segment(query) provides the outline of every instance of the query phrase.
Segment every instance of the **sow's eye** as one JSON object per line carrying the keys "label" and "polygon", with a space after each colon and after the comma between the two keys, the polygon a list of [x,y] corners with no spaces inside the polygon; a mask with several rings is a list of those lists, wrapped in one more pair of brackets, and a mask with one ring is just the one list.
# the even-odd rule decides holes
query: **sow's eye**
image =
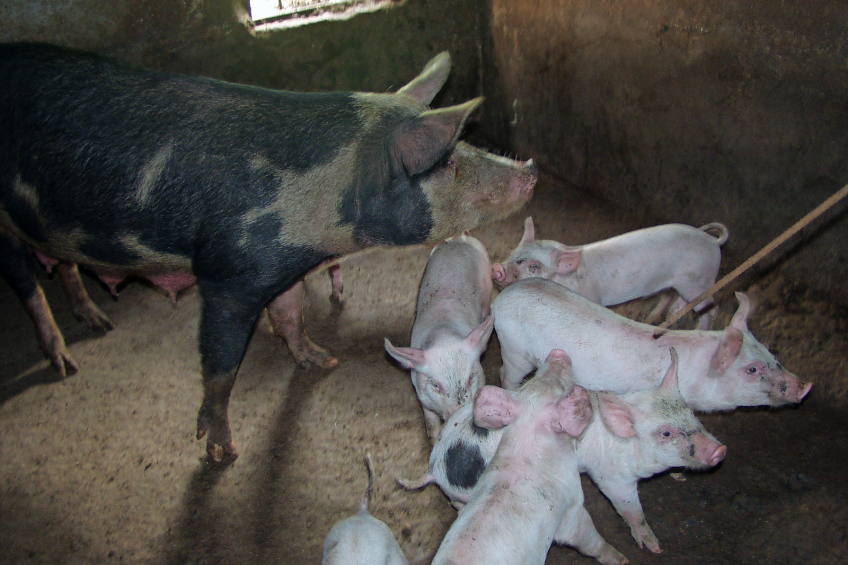
{"label": "sow's eye", "polygon": [[540,273],[541,273],[541,265],[537,262],[530,262],[527,266],[528,272],[531,274],[536,275]]}

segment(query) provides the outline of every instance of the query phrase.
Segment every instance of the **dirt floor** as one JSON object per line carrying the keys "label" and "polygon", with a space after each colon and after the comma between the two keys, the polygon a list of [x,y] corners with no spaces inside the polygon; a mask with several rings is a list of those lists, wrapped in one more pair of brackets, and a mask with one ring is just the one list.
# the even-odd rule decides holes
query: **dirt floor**
{"label": "dirt floor", "polygon": [[[118,326],[102,337],[72,319],[57,280],[43,280],[48,298],[81,372],[65,380],[58,379],[39,351],[30,320],[5,282],[0,287],[0,563],[150,563],[161,564],[320,563],[323,540],[333,523],[355,512],[366,483],[363,455],[370,451],[377,473],[372,513],[389,525],[412,563],[428,563],[456,513],[435,486],[409,493],[395,484],[394,475],[416,476],[426,468],[429,453],[422,415],[407,373],[394,364],[383,351],[383,337],[408,345],[417,286],[430,250],[418,248],[371,251],[341,263],[346,292],[341,306],[331,304],[329,278],[322,272],[308,278],[307,326],[314,339],[337,353],[341,364],[332,371],[298,368],[265,319],[260,320],[233,390],[229,416],[241,455],[230,467],[211,464],[194,435],[196,414],[202,394],[197,347],[198,294],[190,289],[174,308],[163,293],[139,282],[126,285],[117,301],[92,277],[86,280],[92,296]],[[665,551],[660,557],[637,547],[624,522],[585,476],[586,503],[599,531],[634,564],[669,564],[840,564],[848,562],[848,416],[845,372],[848,348],[846,313],[772,271],[758,277],[748,277],[719,295],[720,310],[714,327],[724,328],[737,305],[732,290],[748,290],[759,305],[748,326],[792,372],[817,384],[799,407],[778,410],[752,409],[702,416],[706,427],[729,447],[727,459],[711,473],[685,473],[683,482],[664,474],[642,483],[640,491],[647,518]],[[623,213],[542,182],[527,211],[536,219],[538,237],[579,244],[641,227]],[[525,213],[475,231],[495,260],[503,259],[520,238]],[[553,547],[547,564],[592,563],[569,548]],[[501,357],[494,338],[483,360],[489,382],[494,384]],[[645,318],[653,300],[617,308],[628,316]],[[745,259],[734,255],[731,229],[724,272]],[[680,322],[693,328],[692,318]]]}

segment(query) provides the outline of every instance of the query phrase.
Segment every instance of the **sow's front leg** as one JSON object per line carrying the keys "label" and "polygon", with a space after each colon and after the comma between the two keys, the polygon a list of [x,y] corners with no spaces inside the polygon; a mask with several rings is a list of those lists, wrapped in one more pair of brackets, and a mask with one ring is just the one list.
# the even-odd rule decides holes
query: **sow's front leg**
{"label": "sow's front leg", "polygon": [[207,436],[207,451],[212,459],[219,462],[226,458],[234,460],[238,455],[228,422],[228,404],[236,373],[244,354],[257,319],[267,301],[265,296],[243,292],[247,285],[242,285],[237,281],[215,284],[199,280],[198,286],[202,299],[202,305],[199,337],[204,396],[198,416],[197,439]]}
{"label": "sow's front leg", "polygon": [[311,341],[305,332],[302,309],[305,290],[305,286],[302,279],[291,287],[274,298],[267,306],[268,315],[274,333],[283,338],[297,363],[303,366],[311,363],[321,368],[332,368],[338,364],[338,359],[331,355],[328,351]]}

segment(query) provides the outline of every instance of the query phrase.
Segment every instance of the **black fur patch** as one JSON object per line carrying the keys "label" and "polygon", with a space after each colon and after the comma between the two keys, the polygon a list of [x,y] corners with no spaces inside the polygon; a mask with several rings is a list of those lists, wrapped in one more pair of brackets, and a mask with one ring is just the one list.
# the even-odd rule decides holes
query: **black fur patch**
{"label": "black fur patch", "polygon": [[469,489],[475,486],[485,469],[485,463],[482,457],[478,446],[473,444],[469,445],[462,442],[457,442],[447,449],[445,459],[446,473],[448,481],[453,485],[463,488]]}
{"label": "black fur patch", "polygon": [[485,428],[475,425],[472,420],[470,424],[473,434],[478,437],[482,438],[486,438],[489,434],[489,430]]}

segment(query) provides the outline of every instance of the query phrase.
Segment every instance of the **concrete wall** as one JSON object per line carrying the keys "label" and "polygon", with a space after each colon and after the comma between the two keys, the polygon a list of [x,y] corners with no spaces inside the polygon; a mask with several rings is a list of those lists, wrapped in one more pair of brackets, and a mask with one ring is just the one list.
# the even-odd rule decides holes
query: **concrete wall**
{"label": "concrete wall", "polygon": [[[833,0],[739,1],[664,0],[491,0],[492,58],[497,71],[486,90],[505,110],[498,132],[518,153],[536,158],[547,173],[643,215],[647,221],[678,221],[697,225],[718,220],[729,225],[731,237],[725,250],[726,266],[735,267],[848,182],[848,5]],[[784,247],[760,267],[778,266],[800,284],[828,291],[841,303],[848,303],[848,226],[843,205]]]}
{"label": "concrete wall", "polygon": [[395,9],[357,16],[347,21],[319,23],[299,28],[253,35],[241,21],[249,12],[247,0],[115,0],[108,3],[94,0],[4,0],[0,6],[0,41],[42,41],[95,51],[149,67],[205,75],[226,80],[293,90],[343,90],[384,91],[397,88],[416,75],[430,58],[442,50],[449,50],[455,63],[452,75],[435,105],[447,105],[469,99],[480,94],[481,84],[479,37],[484,11],[482,0],[460,0],[450,3],[450,11],[441,3],[412,0]]}

